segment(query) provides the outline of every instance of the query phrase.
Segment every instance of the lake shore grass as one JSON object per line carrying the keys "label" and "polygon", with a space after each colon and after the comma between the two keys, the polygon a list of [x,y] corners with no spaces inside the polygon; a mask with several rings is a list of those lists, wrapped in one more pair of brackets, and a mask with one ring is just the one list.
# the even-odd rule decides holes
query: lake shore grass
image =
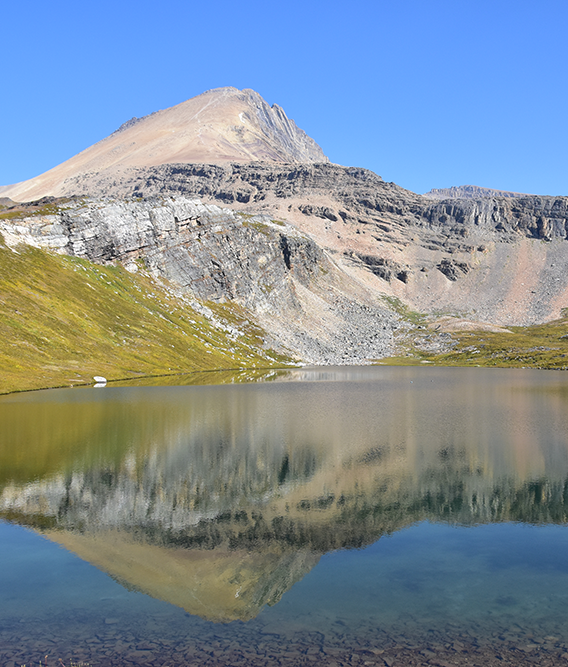
{"label": "lake shore grass", "polygon": [[401,354],[379,361],[383,365],[411,365],[430,364],[440,366],[522,368],[568,370],[568,316],[562,318],[546,323],[524,327],[520,326],[510,326],[501,330],[462,330],[444,334],[445,338],[438,351],[426,351],[423,347],[438,335],[432,328],[413,331],[400,345]]}

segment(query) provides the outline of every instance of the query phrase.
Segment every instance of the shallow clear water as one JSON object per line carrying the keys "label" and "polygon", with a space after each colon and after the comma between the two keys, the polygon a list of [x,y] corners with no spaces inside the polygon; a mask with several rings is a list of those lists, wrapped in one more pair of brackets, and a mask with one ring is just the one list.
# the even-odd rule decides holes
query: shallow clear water
{"label": "shallow clear water", "polygon": [[548,664],[556,664],[568,650],[568,555],[568,383],[563,373],[511,370],[404,368],[294,370],[274,382],[210,387],[133,387],[50,391],[2,397],[0,407],[0,664],[76,659],[95,664],[333,664]]}

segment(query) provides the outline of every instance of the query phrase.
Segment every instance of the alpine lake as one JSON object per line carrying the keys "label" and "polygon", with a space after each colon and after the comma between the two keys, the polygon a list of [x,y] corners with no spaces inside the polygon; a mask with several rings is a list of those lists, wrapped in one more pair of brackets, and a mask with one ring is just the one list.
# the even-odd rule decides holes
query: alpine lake
{"label": "alpine lake", "polygon": [[[115,385],[31,392],[0,397],[0,666],[82,664],[97,666],[266,665],[356,666],[457,665],[568,665],[568,373],[551,371],[377,366],[300,369],[252,374],[179,376],[168,386]],[[200,379],[221,384],[194,385]]]}

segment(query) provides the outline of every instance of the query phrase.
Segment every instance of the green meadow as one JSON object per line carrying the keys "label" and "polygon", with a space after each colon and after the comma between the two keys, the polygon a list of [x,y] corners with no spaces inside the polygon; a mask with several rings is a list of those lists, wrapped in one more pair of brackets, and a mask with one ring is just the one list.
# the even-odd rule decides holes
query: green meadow
{"label": "green meadow", "polygon": [[291,364],[292,360],[265,348],[263,331],[254,325],[237,306],[205,304],[209,308],[207,318],[195,310],[189,301],[175,294],[171,286],[148,275],[143,269],[133,275],[120,266],[101,266],[79,258],[65,256],[23,245],[9,248],[0,238],[0,393],[90,383],[97,374],[112,380],[212,370],[273,367]]}

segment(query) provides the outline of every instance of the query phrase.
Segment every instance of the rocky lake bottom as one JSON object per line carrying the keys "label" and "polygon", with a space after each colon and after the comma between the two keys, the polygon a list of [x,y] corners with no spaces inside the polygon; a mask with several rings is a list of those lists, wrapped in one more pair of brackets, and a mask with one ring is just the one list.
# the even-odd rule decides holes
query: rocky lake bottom
{"label": "rocky lake bottom", "polygon": [[[476,529],[458,529],[426,524],[412,528],[399,540],[384,537],[386,548],[379,547],[380,542],[360,552],[331,554],[323,560],[321,573],[313,572],[281,601],[282,607],[267,608],[249,622],[211,623],[136,592],[128,592],[84,562],[75,563],[71,554],[47,543],[19,560],[19,568],[28,572],[28,582],[18,581],[21,614],[8,613],[5,605],[0,622],[0,663],[5,666],[65,664],[175,666],[180,665],[385,665],[392,667],[407,665],[545,665],[558,665],[568,661],[568,625],[564,615],[567,594],[558,586],[567,584],[556,573],[536,574],[531,584],[522,587],[536,566],[534,549],[518,549],[527,538],[541,548],[563,550],[568,539],[563,528],[550,531],[539,545],[538,528],[492,526],[475,536]],[[37,538],[5,524],[0,533],[5,543],[15,529],[21,548],[28,549]],[[1,578],[4,601],[9,595],[14,568],[4,562]],[[57,592],[57,578],[67,571],[71,592]],[[501,532],[507,547],[491,548],[488,543]],[[564,569],[564,564],[546,559],[545,569]],[[449,548],[449,554],[440,553],[440,540]],[[510,567],[500,560],[515,561]]]}

